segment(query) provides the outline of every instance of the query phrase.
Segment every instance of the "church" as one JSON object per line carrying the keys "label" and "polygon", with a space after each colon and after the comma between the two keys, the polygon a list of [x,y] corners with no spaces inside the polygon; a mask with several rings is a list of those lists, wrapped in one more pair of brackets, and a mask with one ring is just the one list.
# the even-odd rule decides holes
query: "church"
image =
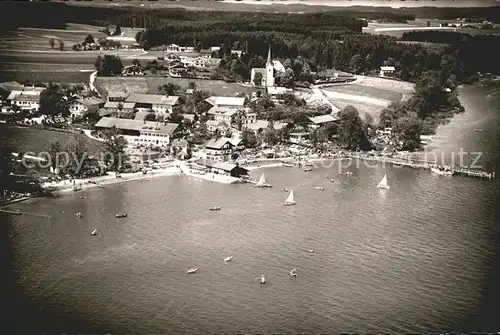
{"label": "church", "polygon": [[256,85],[254,80],[257,73],[261,73],[262,75],[261,87],[272,88],[270,87],[275,87],[275,79],[274,74],[276,69],[277,72],[285,72],[285,69],[282,63],[276,60],[272,60],[271,53],[271,47],[269,46],[268,56],[266,66],[265,68],[252,68],[251,73],[251,83],[254,87],[260,85]]}

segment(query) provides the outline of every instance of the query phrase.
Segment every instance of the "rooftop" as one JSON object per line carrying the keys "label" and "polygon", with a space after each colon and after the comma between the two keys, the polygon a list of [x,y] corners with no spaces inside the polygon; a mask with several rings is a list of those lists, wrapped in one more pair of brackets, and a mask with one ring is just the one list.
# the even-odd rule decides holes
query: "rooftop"
{"label": "rooftop", "polygon": [[175,105],[180,97],[177,96],[157,95],[153,94],[135,93],[131,93],[126,99],[127,102],[143,103],[150,104],[154,104]]}
{"label": "rooftop", "polygon": [[[269,123],[267,120],[256,120],[256,122],[247,124],[245,125],[244,126],[251,130],[256,131],[258,131],[260,129],[265,129],[268,127]],[[280,122],[274,122],[274,124],[273,125],[275,130],[279,130],[286,126],[287,124],[288,123]]]}
{"label": "rooftop", "polygon": [[395,71],[395,67],[393,66],[382,66],[379,68],[383,71]]}
{"label": "rooftop", "polygon": [[133,120],[129,119],[125,119],[110,117],[104,117],[99,120],[95,127],[105,128],[109,128],[116,127],[117,129],[128,130],[133,130],[141,132],[145,131],[158,133],[170,135],[178,128],[178,124],[172,123],[168,123],[149,121]]}
{"label": "rooftop", "polygon": [[119,91],[109,91],[108,94],[108,98],[126,98],[129,94],[127,92]]}
{"label": "rooftop", "polygon": [[122,108],[123,109],[132,109],[135,107],[135,103],[131,102],[109,102],[109,101],[104,104],[104,108],[119,108],[120,104]]}
{"label": "rooftop", "polygon": [[309,117],[309,120],[315,124],[319,124],[324,123],[338,121],[339,119],[339,118],[331,114],[326,114],[328,115],[322,115],[313,117]]}
{"label": "rooftop", "polygon": [[214,106],[207,111],[207,114],[214,115],[224,115],[231,116],[235,114],[239,111],[242,110],[237,107],[229,106]]}
{"label": "rooftop", "polygon": [[232,145],[231,139],[226,137],[221,137],[223,138],[216,139],[212,139],[207,142],[205,146],[206,148],[215,149],[221,149],[226,143],[230,143]]}
{"label": "rooftop", "polygon": [[188,143],[185,139],[174,139],[171,144],[173,148],[174,147],[179,147],[186,148],[190,145]]}
{"label": "rooftop", "polygon": [[85,98],[79,98],[74,101],[85,105],[88,106],[98,105],[103,103],[105,102],[101,99],[93,97],[89,97]]}
{"label": "rooftop", "polygon": [[217,96],[208,97],[205,101],[209,103],[214,106],[244,106],[245,98],[243,97],[229,97]]}

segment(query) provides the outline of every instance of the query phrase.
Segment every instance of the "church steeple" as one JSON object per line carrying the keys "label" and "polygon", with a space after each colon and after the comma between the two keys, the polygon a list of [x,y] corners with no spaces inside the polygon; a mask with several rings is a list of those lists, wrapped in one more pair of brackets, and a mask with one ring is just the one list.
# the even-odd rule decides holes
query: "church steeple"
{"label": "church steeple", "polygon": [[271,45],[269,45],[268,56],[266,65],[272,65],[271,52]]}

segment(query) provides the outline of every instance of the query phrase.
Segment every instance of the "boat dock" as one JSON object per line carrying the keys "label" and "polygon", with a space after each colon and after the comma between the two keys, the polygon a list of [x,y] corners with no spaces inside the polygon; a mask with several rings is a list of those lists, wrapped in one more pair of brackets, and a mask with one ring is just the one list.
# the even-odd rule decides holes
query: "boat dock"
{"label": "boat dock", "polygon": [[49,215],[42,214],[36,213],[26,212],[22,212],[18,210],[8,210],[0,208],[0,213],[11,215],[24,215],[35,216],[49,219],[53,218]]}
{"label": "boat dock", "polygon": [[458,175],[468,177],[486,179],[492,180],[495,176],[495,172],[489,172],[483,171],[476,169],[464,168],[460,168],[440,166],[436,163],[423,160],[415,160],[385,157],[375,156],[369,156],[353,154],[349,154],[348,157],[354,159],[358,159],[370,161],[375,161],[385,163],[389,163],[395,166],[402,166],[410,168],[429,171],[433,168],[448,168],[452,171],[454,175]]}

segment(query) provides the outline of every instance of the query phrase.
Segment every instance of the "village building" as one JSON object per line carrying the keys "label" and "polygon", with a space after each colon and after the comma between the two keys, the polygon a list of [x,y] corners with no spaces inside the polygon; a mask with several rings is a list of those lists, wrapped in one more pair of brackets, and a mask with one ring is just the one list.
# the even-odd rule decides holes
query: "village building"
{"label": "village building", "polygon": [[306,132],[293,132],[295,133],[290,133],[290,142],[293,143],[298,144],[306,142],[310,139],[310,133]]}
{"label": "village building", "polygon": [[18,91],[22,91],[24,87],[23,85],[15,81],[10,81],[12,82],[4,82],[0,83],[0,99],[6,99],[12,91],[16,90]]}
{"label": "village building", "polygon": [[183,77],[187,75],[188,71],[187,67],[182,64],[179,63],[168,67],[170,68],[169,69],[169,75],[172,77]]}
{"label": "village building", "polygon": [[209,140],[205,146],[205,152],[207,159],[218,161],[222,161],[229,160],[235,146],[233,144],[230,138],[226,137],[220,137],[222,138]]}
{"label": "village building", "polygon": [[213,96],[203,100],[215,107],[231,107],[240,108],[244,106],[246,99],[247,98],[241,97],[231,97],[217,96]]}
{"label": "village building", "polygon": [[[269,125],[269,121],[265,120],[256,119],[255,122],[249,123],[243,126],[245,128],[252,131],[257,134],[267,129]],[[280,130],[284,127],[288,124],[284,122],[276,122],[276,120],[273,124],[274,129],[276,130]]]}
{"label": "village building", "polygon": [[110,102],[124,102],[126,98],[127,98],[129,94],[123,91],[109,91],[107,97],[107,101]]}
{"label": "village building", "polygon": [[[272,60],[271,53],[271,47],[269,46],[268,56],[265,68],[252,68],[251,73],[251,84],[255,87],[266,87],[268,91],[271,88],[275,87],[275,72],[285,72],[285,69],[282,63],[276,60]],[[262,79],[260,85],[256,85],[256,77],[257,73],[262,74]]]}
{"label": "village building", "polygon": [[133,111],[135,107],[135,103],[130,102],[114,101],[108,101],[104,104],[103,108],[112,113],[126,113],[131,112]]}
{"label": "village building", "polygon": [[7,98],[7,102],[8,100],[12,106],[18,106],[22,110],[34,111],[38,111],[40,104],[40,94],[46,88],[37,87],[31,86],[33,87],[24,87],[20,90],[15,90],[11,91]]}
{"label": "village building", "polygon": [[162,146],[164,147],[169,145],[171,137],[177,129],[178,125],[174,123],[155,122],[125,119],[109,117],[103,117],[99,121],[94,127],[98,130],[110,129],[116,127],[128,142],[128,144],[133,145]]}
{"label": "village building", "polygon": [[171,62],[176,61],[180,61],[180,59],[179,55],[178,55],[174,53],[167,53],[164,57],[164,59]]}
{"label": "village building", "polygon": [[380,66],[380,71],[379,75],[382,77],[390,77],[394,75],[395,71],[395,67],[393,66],[382,66],[381,68]]}
{"label": "village building", "polygon": [[292,93],[293,91],[293,89],[291,89],[283,87],[268,87],[267,90],[267,92],[270,98],[273,102],[277,102],[280,103],[283,101],[282,98],[283,95],[288,93]]}
{"label": "village building", "polygon": [[177,53],[180,52],[195,52],[195,48],[191,46],[180,46],[175,44],[171,44],[166,47],[166,51],[169,52]]}
{"label": "village building", "polygon": [[310,129],[318,129],[321,127],[323,127],[333,123],[339,122],[340,118],[332,114],[326,114],[328,115],[323,115],[311,117],[307,118],[310,120],[310,124],[308,125]]}
{"label": "village building", "polygon": [[122,76],[143,76],[144,74],[144,70],[141,66],[137,65],[131,65],[123,68],[122,72]]}
{"label": "village building", "polygon": [[211,173],[234,177],[235,178],[249,178],[248,170],[234,163],[214,161],[209,159],[200,159],[195,162],[196,166],[195,165],[196,170],[202,171],[205,173]]}
{"label": "village building", "polygon": [[72,118],[81,118],[86,114],[92,112],[97,112],[100,108],[104,106],[105,102],[101,99],[92,97],[88,97],[84,98],[80,97],[69,103],[69,111]]}
{"label": "village building", "polygon": [[134,108],[140,111],[149,111],[151,110],[155,112],[157,116],[166,116],[172,112],[173,106],[178,103],[179,97],[177,96],[160,95],[152,94],[136,93],[132,93],[125,99],[126,103],[134,103]]}
{"label": "village building", "polygon": [[215,106],[211,108],[211,109],[207,111],[207,116],[208,114],[209,118],[218,122],[224,122],[228,124],[229,125],[233,123],[234,121],[235,116],[242,110],[237,107],[229,106]]}

